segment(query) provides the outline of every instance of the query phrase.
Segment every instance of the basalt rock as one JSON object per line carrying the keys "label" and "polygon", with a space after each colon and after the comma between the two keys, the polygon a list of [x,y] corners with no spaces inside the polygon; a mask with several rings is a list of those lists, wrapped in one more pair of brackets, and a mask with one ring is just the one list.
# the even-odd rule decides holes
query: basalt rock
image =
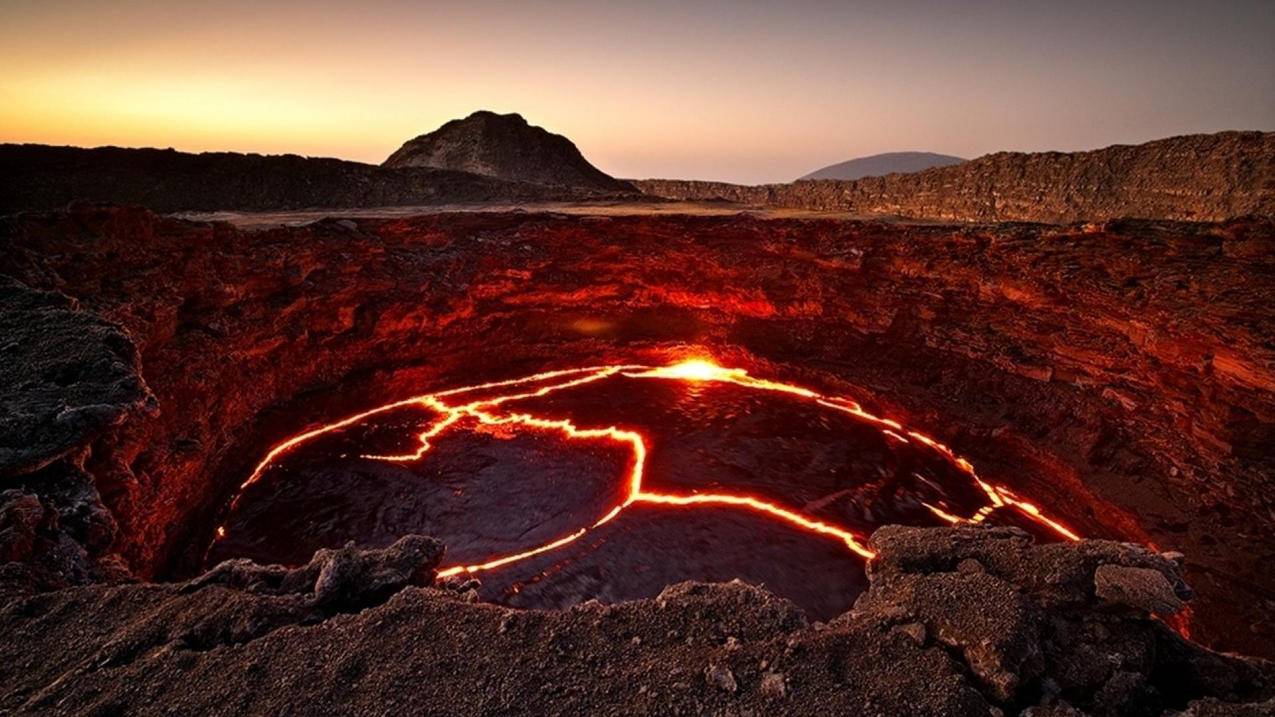
{"label": "basalt rock", "polygon": [[155,402],[139,373],[140,358],[128,336],[118,327],[89,312],[80,311],[71,299],[55,292],[33,290],[8,277],[0,276],[0,391],[0,478],[33,472],[82,447],[105,430],[122,422],[128,415],[154,409]]}
{"label": "basalt rock", "polygon": [[[860,613],[900,622],[919,620],[936,641],[959,653],[984,692],[1001,703],[1041,698],[1053,710],[1059,702],[1091,714],[1158,714],[1198,691],[1237,698],[1259,680],[1246,664],[1195,648],[1149,616],[1169,604],[1178,606],[1191,595],[1177,563],[1138,546],[1107,541],[1088,541],[1078,544],[1035,545],[1027,535],[1013,528],[961,528],[940,531],[888,526],[874,533],[872,544],[880,556],[871,566],[872,585],[845,620],[862,619]],[[1147,588],[1112,588],[1132,579],[1168,590],[1155,601],[1129,600]],[[1112,597],[1120,597],[1125,611],[1109,610]]]}
{"label": "basalt rock", "polygon": [[433,581],[433,571],[443,554],[442,543],[427,537],[408,534],[387,548],[360,550],[351,545],[317,551],[309,563],[301,567],[261,566],[246,560],[226,561],[183,586],[183,592],[192,592],[210,585],[219,585],[264,595],[309,595],[316,607],[332,610],[350,610],[382,602],[390,595],[409,585],[430,585]]}
{"label": "basalt rock", "polygon": [[104,505],[92,477],[84,469],[90,442],[126,421],[155,416],[157,403],[140,374],[140,356],[127,334],[118,326],[78,307],[73,300],[57,292],[34,290],[7,277],[0,277],[0,355],[0,490],[0,596],[85,584],[132,579],[130,571],[111,549],[116,537],[115,517]]}
{"label": "basalt rock", "polygon": [[748,186],[702,181],[650,179],[633,182],[645,194],[675,200],[726,201],[752,206],[777,207],[954,221],[1022,221],[1062,223],[1133,217],[1217,222],[1250,214],[1275,215],[1275,132],[1223,132],[1214,134],[1178,136],[1131,146],[1121,145],[1085,152],[995,153],[952,166],[850,181],[804,180],[786,184]]}
{"label": "basalt rock", "polygon": [[114,516],[104,505],[91,476],[83,470],[83,455],[57,461],[36,472],[5,482],[0,494],[0,598],[91,583],[116,583],[134,580],[132,573],[113,548],[118,529]]}
{"label": "basalt rock", "polygon": [[1183,602],[1176,594],[1174,587],[1164,574],[1153,569],[1124,566],[1103,565],[1094,574],[1095,594],[1099,597],[1115,603],[1162,615],[1171,615],[1182,611]]}

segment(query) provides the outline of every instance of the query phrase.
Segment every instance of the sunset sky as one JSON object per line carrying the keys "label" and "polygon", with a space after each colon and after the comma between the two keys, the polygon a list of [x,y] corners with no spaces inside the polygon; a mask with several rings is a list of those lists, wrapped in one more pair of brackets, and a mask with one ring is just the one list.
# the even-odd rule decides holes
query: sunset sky
{"label": "sunset sky", "polygon": [[996,150],[1086,149],[1194,132],[1275,128],[1275,8],[1272,2],[661,2],[333,2],[248,2],[0,0],[0,141],[295,153],[380,162],[403,141],[477,109],[522,113],[531,122],[568,136],[604,171],[622,177],[678,177],[750,182],[785,181],[833,162],[885,151],[926,150],[972,157]]}

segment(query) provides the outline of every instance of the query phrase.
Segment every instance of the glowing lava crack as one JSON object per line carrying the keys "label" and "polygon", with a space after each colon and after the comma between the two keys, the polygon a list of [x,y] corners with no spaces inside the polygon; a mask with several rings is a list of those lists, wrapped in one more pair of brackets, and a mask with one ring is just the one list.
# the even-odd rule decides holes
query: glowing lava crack
{"label": "glowing lava crack", "polygon": [[[230,507],[233,512],[247,487],[261,479],[266,469],[284,455],[313,438],[357,424],[375,415],[416,404],[441,415],[416,437],[420,443],[414,452],[395,455],[363,454],[363,458],[382,461],[407,462],[419,460],[430,451],[432,442],[466,420],[488,427],[505,426],[558,433],[569,440],[603,440],[627,447],[630,454],[624,497],[591,524],[524,551],[492,557],[482,563],[447,566],[439,571],[440,577],[489,570],[561,548],[613,519],[629,506],[640,503],[690,508],[712,506],[745,509],[792,527],[839,541],[848,550],[868,560],[873,557],[862,536],[840,526],[752,495],[724,492],[698,492],[679,494],[652,491],[643,486],[649,439],[639,432],[611,426],[602,428],[577,426],[571,419],[549,418],[503,409],[510,402],[532,399],[620,375],[627,378],[693,382],[725,382],[751,389],[781,393],[849,415],[878,429],[892,441],[917,444],[937,453],[971,479],[988,501],[970,516],[957,515],[938,506],[922,503],[934,516],[948,523],[982,522],[999,509],[1012,509],[1063,538],[1078,540],[1075,533],[1005,487],[989,484],[979,477],[972,464],[941,443],[898,422],[869,413],[853,400],[821,394],[801,386],[752,377],[743,369],[721,367],[709,361],[696,359],[665,366],[613,365],[561,370],[423,395],[384,405],[294,436],[272,448],[241,486]],[[224,525],[217,530],[218,540],[226,536]]]}

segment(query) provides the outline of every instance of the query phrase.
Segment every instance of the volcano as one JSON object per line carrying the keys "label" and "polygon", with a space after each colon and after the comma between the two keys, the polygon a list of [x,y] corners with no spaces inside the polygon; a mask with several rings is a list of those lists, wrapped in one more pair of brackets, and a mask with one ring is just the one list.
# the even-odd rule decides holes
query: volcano
{"label": "volcano", "polygon": [[[1267,369],[1272,224],[1257,217],[1212,224],[1132,221],[1072,226],[903,224],[824,218],[563,211],[471,212],[329,218],[293,227],[245,216],[245,226],[159,216],[145,210],[78,205],[67,211],[16,215],[3,220],[4,326],[17,327],[2,377],[14,406],[3,440],[43,439],[5,456],[2,664],[21,664],[33,650],[62,657],[7,675],[7,704],[34,710],[54,699],[81,706],[143,688],[160,704],[213,708],[234,681],[292,685],[241,699],[300,710],[332,668],[384,690],[480,712],[494,698],[512,710],[650,701],[660,711],[741,703],[802,711],[828,704],[967,715],[1040,706],[1047,684],[1078,706],[1150,704],[1164,712],[1217,699],[1261,704],[1275,684],[1267,662],[1213,652],[1210,647],[1261,654],[1268,647],[1265,496],[1271,397]],[[546,671],[581,689],[572,697],[520,687],[491,698],[483,684],[543,684]],[[65,664],[106,665],[65,681]],[[1110,654],[1124,667],[1092,669],[1094,654]]]}

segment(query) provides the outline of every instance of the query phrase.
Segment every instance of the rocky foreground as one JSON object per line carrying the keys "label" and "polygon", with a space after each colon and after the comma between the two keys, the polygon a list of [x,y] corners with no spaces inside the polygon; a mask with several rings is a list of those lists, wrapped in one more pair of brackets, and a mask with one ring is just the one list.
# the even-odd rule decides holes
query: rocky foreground
{"label": "rocky foreground", "polygon": [[676,584],[655,599],[610,606],[590,603],[565,611],[517,611],[474,602],[471,585],[431,586],[431,570],[444,551],[434,540],[410,535],[385,550],[321,550],[308,565],[293,570],[231,561],[187,583],[81,587],[15,599],[0,609],[0,708],[18,713],[129,714],[682,714],[1083,715],[1262,715],[1275,710],[1275,664],[1215,654],[1182,639],[1160,619],[1179,611],[1189,594],[1174,559],[1126,544],[1098,541],[1037,546],[1014,528],[914,529],[887,526],[873,536],[872,584],[853,610],[826,624],[810,624],[793,605],[746,584]]}

